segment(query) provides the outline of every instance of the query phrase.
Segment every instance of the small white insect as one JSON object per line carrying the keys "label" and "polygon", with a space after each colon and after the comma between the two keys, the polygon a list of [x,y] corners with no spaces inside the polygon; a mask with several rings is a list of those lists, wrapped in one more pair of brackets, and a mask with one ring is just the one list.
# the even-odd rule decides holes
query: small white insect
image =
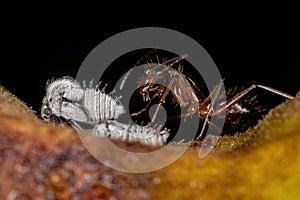
{"label": "small white insect", "polygon": [[165,129],[161,130],[162,126],[160,125],[156,125],[152,128],[153,127],[149,127],[129,124],[124,124],[119,122],[115,120],[108,120],[103,123],[94,126],[92,133],[98,136],[102,137],[106,137],[114,139],[116,139],[127,142],[139,142],[146,145],[155,146],[160,146],[165,145],[169,136],[169,130]]}
{"label": "small white insect", "polygon": [[41,116],[45,121],[52,122],[56,119],[61,117],[67,120],[71,120],[79,122],[83,122],[92,125],[98,124],[99,122],[110,119],[117,119],[120,115],[125,113],[125,110],[123,106],[120,102],[118,98],[114,99],[112,98],[112,94],[106,94],[103,90],[99,90],[99,85],[96,86],[96,89],[92,87],[92,80],[87,89],[86,85],[84,81],[82,87],[77,81],[70,77],[64,77],[56,80],[52,80],[46,87],[46,95],[43,99],[43,105],[41,109]]}
{"label": "small white insect", "polygon": [[103,90],[99,90],[99,84],[93,89],[92,80],[87,88],[84,81],[82,87],[77,81],[70,77],[63,77],[58,79],[48,82],[46,88],[46,95],[43,99],[43,104],[41,110],[41,116],[45,121],[56,124],[60,124],[65,121],[78,131],[85,131],[81,124],[93,125],[92,132],[93,134],[100,137],[107,137],[128,142],[139,142],[146,145],[156,146],[160,146],[166,143],[169,136],[169,131],[166,129],[161,130],[162,126],[146,127],[129,124],[123,124],[115,120],[119,118],[119,116],[125,113],[125,109],[118,98],[112,98],[112,93],[106,94]]}

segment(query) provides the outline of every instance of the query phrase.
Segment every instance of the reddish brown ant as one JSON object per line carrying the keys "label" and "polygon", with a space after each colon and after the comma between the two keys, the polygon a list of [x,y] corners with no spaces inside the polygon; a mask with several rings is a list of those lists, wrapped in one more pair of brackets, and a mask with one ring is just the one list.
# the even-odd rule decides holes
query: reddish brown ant
{"label": "reddish brown ant", "polygon": [[[206,98],[200,95],[201,93],[199,89],[191,79],[182,73],[182,67],[179,65],[178,71],[171,67],[178,63],[188,55],[183,55],[154,65],[145,71],[145,77],[139,83],[139,92],[142,96],[144,101],[150,101],[144,108],[137,112],[130,115],[132,116],[136,116],[146,111],[151,106],[154,99],[158,97],[160,100],[149,125],[153,123],[161,106],[165,103],[166,96],[171,90],[175,99],[181,107],[187,107],[187,113],[183,114],[183,118],[190,116],[197,112],[199,117],[205,122],[195,141],[200,141],[205,129],[206,125],[215,126],[210,120],[210,117],[223,115],[229,112],[231,107],[233,106],[247,94],[255,88],[261,88],[289,99],[293,99],[295,97],[270,87],[258,84],[254,84],[240,92],[225,102],[217,103],[218,96],[220,95],[221,88],[223,83],[222,80],[220,81]],[[122,88],[131,71],[144,59],[149,55],[149,54],[137,62],[127,73],[123,80],[120,88]],[[155,93],[153,94],[150,98],[150,93]],[[151,51],[152,54],[155,51]],[[163,85],[159,83],[164,83]]]}

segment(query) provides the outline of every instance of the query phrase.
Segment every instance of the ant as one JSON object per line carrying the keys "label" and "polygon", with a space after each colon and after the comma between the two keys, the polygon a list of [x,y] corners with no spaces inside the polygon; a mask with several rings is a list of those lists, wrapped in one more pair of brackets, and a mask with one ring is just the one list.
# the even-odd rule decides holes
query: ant
{"label": "ant", "polygon": [[[242,111],[237,102],[246,96],[251,91],[256,88],[260,88],[267,91],[274,93],[289,99],[293,99],[295,97],[270,87],[258,84],[253,84],[247,88],[241,91],[225,102],[221,103],[217,102],[222,90],[223,80],[218,83],[207,97],[202,97],[204,96],[194,82],[188,77],[182,73],[183,69],[180,65],[179,66],[178,70],[171,68],[176,64],[181,64],[179,62],[187,57],[187,55],[182,55],[154,65],[145,71],[145,76],[142,81],[139,82],[139,92],[142,96],[144,101],[148,101],[148,104],[144,108],[137,112],[130,115],[132,116],[136,116],[146,111],[152,104],[155,98],[159,97],[159,102],[150,123],[146,126],[153,124],[161,106],[165,103],[166,97],[171,90],[180,107],[187,107],[187,113],[183,114],[183,119],[191,116],[197,112],[200,119],[203,120],[203,125],[194,142],[200,141],[207,125],[217,128],[210,120],[211,117],[216,116],[221,116],[224,112],[228,113],[233,106]],[[126,80],[135,67],[139,65],[142,61],[155,52],[155,48],[139,60],[136,64],[132,66],[123,79],[119,88],[122,89]],[[162,82],[166,83],[167,87],[158,84]],[[149,94],[153,94],[151,98]]]}

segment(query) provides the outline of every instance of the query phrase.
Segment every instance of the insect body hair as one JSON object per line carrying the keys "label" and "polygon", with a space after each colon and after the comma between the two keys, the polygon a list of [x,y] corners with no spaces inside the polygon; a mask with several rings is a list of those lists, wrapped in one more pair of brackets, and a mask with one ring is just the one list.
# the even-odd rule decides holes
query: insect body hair
{"label": "insect body hair", "polygon": [[125,113],[125,110],[123,106],[120,102],[118,98],[113,98],[111,93],[107,94],[103,91],[105,90],[100,90],[97,88],[88,87],[90,88],[84,88],[84,97],[82,103],[83,107],[85,111],[89,117],[89,123],[93,124],[97,124],[102,121],[104,121],[110,119],[115,119],[119,118],[119,116]]}

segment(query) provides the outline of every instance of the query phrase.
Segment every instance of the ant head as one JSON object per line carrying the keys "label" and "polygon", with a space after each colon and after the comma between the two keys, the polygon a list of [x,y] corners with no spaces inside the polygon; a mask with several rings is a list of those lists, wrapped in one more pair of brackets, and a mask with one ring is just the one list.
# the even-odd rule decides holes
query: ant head
{"label": "ant head", "polygon": [[151,91],[154,86],[156,82],[155,79],[151,78],[147,77],[149,78],[142,80],[144,81],[140,81],[140,85],[141,85],[139,88],[139,93],[144,96],[146,94],[150,92],[151,92]]}
{"label": "ant head", "polygon": [[143,96],[148,95],[146,94],[150,94],[149,93],[153,87],[154,84],[149,83],[145,85],[144,85],[139,88],[139,93]]}
{"label": "ant head", "polygon": [[150,99],[150,93],[153,92],[158,92],[156,91],[157,89],[157,83],[156,85],[154,81],[149,81],[149,82],[139,87],[139,94],[142,95],[142,96],[144,100],[145,101],[151,100]]}

